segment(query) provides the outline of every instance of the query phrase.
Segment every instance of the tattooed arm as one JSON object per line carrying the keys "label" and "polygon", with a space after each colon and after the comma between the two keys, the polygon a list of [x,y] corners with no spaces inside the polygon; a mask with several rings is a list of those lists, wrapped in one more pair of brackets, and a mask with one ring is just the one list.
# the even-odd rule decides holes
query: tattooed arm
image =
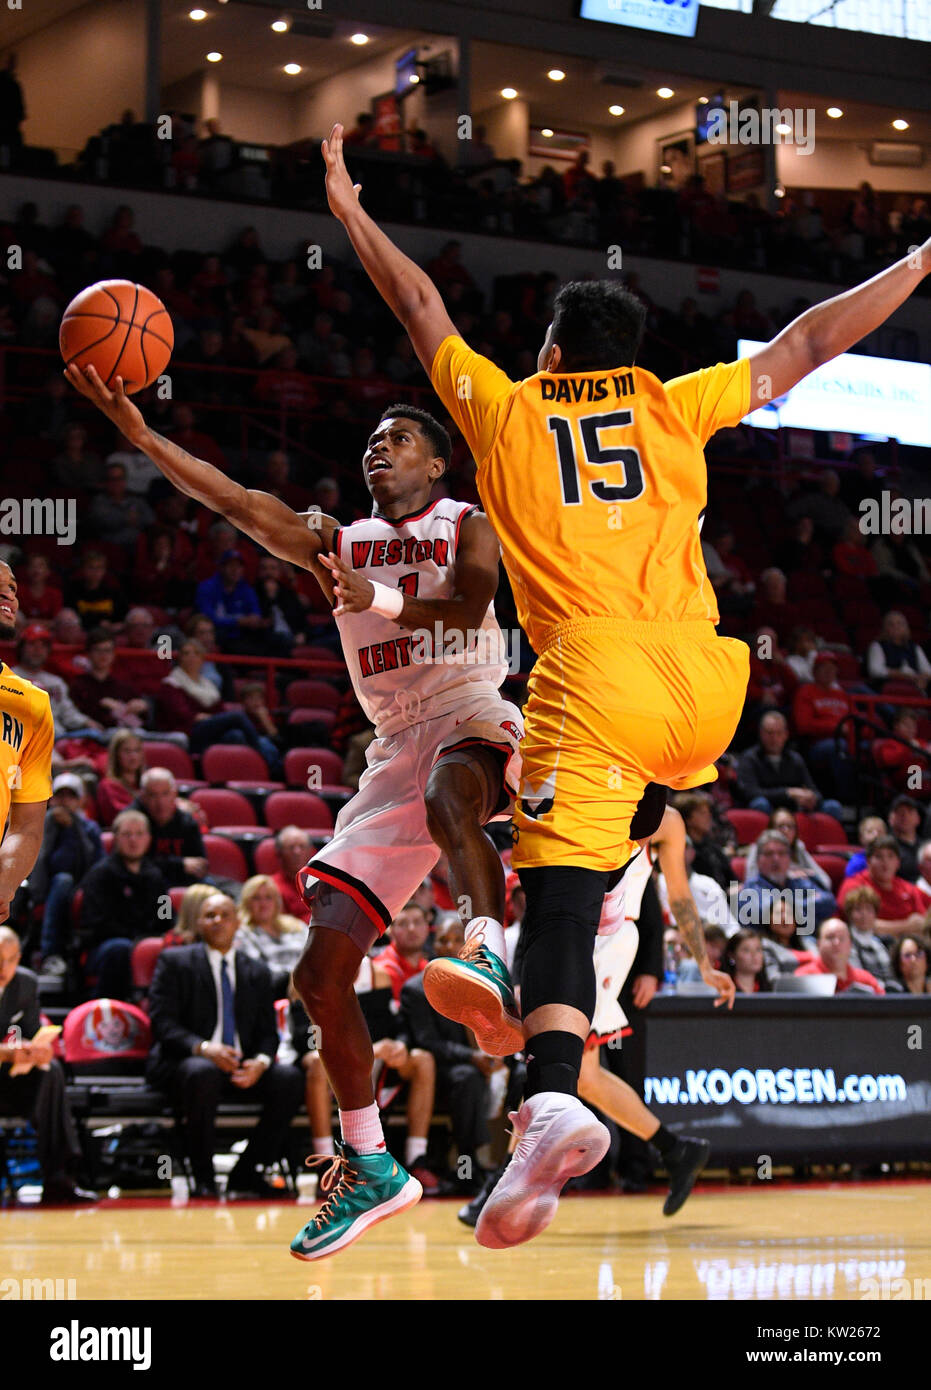
{"label": "tattooed arm", "polygon": [[697,907],[689,887],[685,856],[686,842],[685,826],[680,814],[668,806],[658,831],[652,838],[651,843],[658,856],[659,864],[666,881],[670,909],[685,943],[699,967],[702,979],[718,991],[715,1007],[725,1004],[732,1009],[735,993],[735,983],[729,976],[713,968],[708,957],[703,927]]}

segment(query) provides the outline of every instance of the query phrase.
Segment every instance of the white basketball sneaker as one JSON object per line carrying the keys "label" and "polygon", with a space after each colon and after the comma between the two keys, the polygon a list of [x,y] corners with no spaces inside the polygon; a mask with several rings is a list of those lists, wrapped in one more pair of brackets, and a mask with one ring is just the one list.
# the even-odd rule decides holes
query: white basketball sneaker
{"label": "white basketball sneaker", "polygon": [[509,1115],[519,1141],[506,1169],[483,1208],[475,1230],[477,1243],[488,1248],[507,1248],[531,1240],[549,1225],[557,1210],[559,1194],[567,1180],[590,1171],[604,1156],[610,1145],[610,1132],[577,1098],[558,1092],[539,1092]]}

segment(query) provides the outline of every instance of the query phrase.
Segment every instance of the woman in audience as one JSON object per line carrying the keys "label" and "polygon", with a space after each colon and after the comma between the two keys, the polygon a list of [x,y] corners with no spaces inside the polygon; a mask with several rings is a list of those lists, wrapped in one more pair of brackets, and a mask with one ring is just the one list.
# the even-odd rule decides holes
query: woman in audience
{"label": "woman in audience", "polygon": [[735,981],[737,992],[749,994],[760,992],[770,992],[772,987],[766,973],[763,942],[759,933],[755,929],[743,928],[728,940],[722,960],[721,968]]}
{"label": "woman in audience", "polygon": [[204,901],[218,890],[210,884],[198,883],[190,886],[185,890],[175,924],[165,938],[166,945],[183,945],[192,944],[199,940],[196,925]]}
{"label": "woman in audience", "polygon": [[908,935],[900,938],[895,942],[891,952],[891,959],[896,979],[901,983],[905,992],[916,994],[931,994],[931,980],[928,973],[928,964],[931,957],[931,939],[923,935]]}
{"label": "woman in audience", "polygon": [[[200,642],[207,654],[219,651],[214,624],[206,614],[194,614],[187,623],[185,630],[185,636]],[[210,661],[205,661],[201,673],[203,677],[211,681],[222,693],[225,688],[223,678],[216,664]]]}
{"label": "woman in audience", "polygon": [[[796,815],[790,808],[780,808],[771,812],[769,820],[769,828],[780,831],[790,845],[790,857],[789,878],[803,876],[812,878],[827,891],[831,891],[831,878],[814,860],[799,837]],[[759,876],[757,846],[755,842],[750,848],[746,861],[745,880],[748,882]]]}
{"label": "woman in audience", "polygon": [[775,895],[770,900],[770,923],[763,926],[761,934],[767,977],[771,985],[780,976],[793,975],[800,965],[810,963],[816,957],[807,947],[806,940],[798,934],[791,902]]}
{"label": "woman in audience", "polygon": [[291,973],[303,951],[306,939],[306,924],[284,912],[282,897],[272,878],[267,875],[255,875],[243,885],[239,907],[240,927],[233,944],[247,955],[263,960],[273,975],[277,999],[286,994]]}
{"label": "woman in audience", "polygon": [[142,773],[144,769],[144,742],[134,730],[123,728],[115,731],[109,743],[106,774],[101,780],[96,791],[97,819],[102,828],[110,827],[116,815],[127,808],[139,793]]}
{"label": "woman in audience", "polygon": [[271,740],[257,732],[255,726],[243,711],[220,712],[221,696],[215,685],[203,675],[206,653],[200,642],[189,638],[181,646],[175,668],[161,681],[157,698],[157,724],[162,730],[180,730],[188,734],[190,751],[196,755],[215,743],[246,744],[262,754],[266,761],[274,763],[279,757],[278,749]]}

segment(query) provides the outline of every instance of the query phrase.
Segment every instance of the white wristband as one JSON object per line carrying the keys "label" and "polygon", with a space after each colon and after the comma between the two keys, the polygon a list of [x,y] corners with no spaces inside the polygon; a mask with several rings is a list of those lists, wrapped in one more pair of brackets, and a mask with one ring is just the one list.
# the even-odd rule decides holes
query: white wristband
{"label": "white wristband", "polygon": [[374,596],[369,610],[388,619],[398,618],[403,608],[405,595],[400,589],[394,589],[373,580]]}

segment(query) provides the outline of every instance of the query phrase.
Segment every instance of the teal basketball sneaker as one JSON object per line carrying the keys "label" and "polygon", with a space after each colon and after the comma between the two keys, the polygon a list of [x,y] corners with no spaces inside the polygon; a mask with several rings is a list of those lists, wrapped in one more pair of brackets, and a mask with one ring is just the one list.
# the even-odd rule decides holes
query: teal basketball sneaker
{"label": "teal basketball sneaker", "polygon": [[311,1261],[335,1254],[359,1238],[372,1226],[415,1205],[422,1195],[422,1185],[388,1153],[359,1155],[347,1144],[338,1144],[338,1156],[311,1156],[307,1161],[308,1166],[330,1163],[320,1179],[320,1191],[328,1194],[322,1206],[291,1242],[291,1253],[297,1259]]}
{"label": "teal basketball sneaker", "polygon": [[507,966],[502,959],[487,947],[479,934],[468,939],[458,957],[438,958],[429,963],[424,973],[424,991],[429,1002],[442,1015],[471,1029],[482,1051],[491,1056],[508,1056],[522,1050],[524,1044],[522,1027]]}

